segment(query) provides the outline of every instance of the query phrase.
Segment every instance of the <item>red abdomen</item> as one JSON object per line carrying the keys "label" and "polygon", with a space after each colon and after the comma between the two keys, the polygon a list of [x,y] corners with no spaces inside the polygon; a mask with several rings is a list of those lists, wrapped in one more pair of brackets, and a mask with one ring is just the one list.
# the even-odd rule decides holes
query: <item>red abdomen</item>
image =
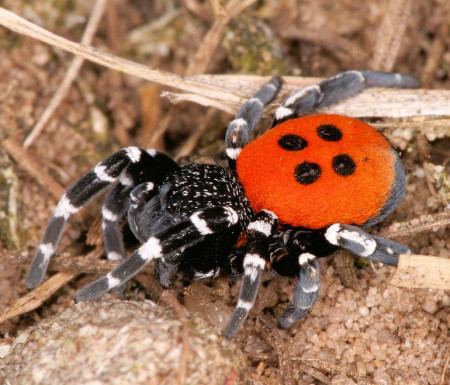
{"label": "red abdomen", "polygon": [[399,164],[397,155],[385,137],[374,128],[356,119],[335,115],[311,115],[305,117],[289,120],[275,127],[244,147],[237,160],[237,172],[246,194],[254,210],[268,209],[276,213],[282,222],[290,225],[317,229],[336,223],[342,223],[362,225],[368,222],[375,222],[374,218],[384,216],[396,206],[402,194],[404,187],[403,173]]}

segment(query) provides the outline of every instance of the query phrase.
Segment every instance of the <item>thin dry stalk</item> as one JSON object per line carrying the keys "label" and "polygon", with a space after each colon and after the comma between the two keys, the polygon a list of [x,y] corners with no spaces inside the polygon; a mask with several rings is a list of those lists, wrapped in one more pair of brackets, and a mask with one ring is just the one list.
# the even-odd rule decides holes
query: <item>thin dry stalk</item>
{"label": "thin dry stalk", "polygon": [[196,146],[198,142],[208,128],[209,125],[215,116],[217,112],[215,109],[209,109],[206,114],[200,126],[195,130],[192,133],[189,137],[177,151],[174,159],[179,159],[192,153]]}
{"label": "thin dry stalk", "polygon": [[437,69],[442,57],[446,50],[446,40],[448,36],[450,28],[450,23],[448,17],[449,13],[447,10],[442,17],[442,23],[435,38],[434,39],[429,51],[428,54],[427,60],[423,69],[421,79],[421,83],[424,87],[428,87]]}
{"label": "thin dry stalk", "polygon": [[32,177],[47,191],[57,200],[64,194],[64,188],[49,175],[45,172],[43,167],[38,160],[22,147],[17,141],[12,138],[9,138],[0,143],[6,151],[19,165],[23,169]]}
{"label": "thin dry stalk", "polygon": [[216,51],[222,40],[226,27],[231,20],[257,1],[255,0],[232,0],[226,5],[225,9],[215,10],[216,18],[212,26],[204,38],[200,46],[196,52],[186,71],[186,76],[207,72],[209,64],[214,56],[214,52]]}
{"label": "thin dry stalk", "polygon": [[113,51],[117,50],[119,46],[119,42],[122,30],[121,26],[119,22],[119,16],[117,0],[110,0],[108,6],[106,10],[106,23],[107,27],[106,29],[107,35],[108,45]]}
{"label": "thin dry stalk", "polygon": [[[68,68],[67,72],[65,76],[53,97],[36,124],[22,145],[27,148],[33,143],[43,130],[69,91],[73,82],[77,77],[84,60],[81,56],[75,56]],[[104,13],[107,2],[107,0],[97,0],[92,9],[90,18],[82,37],[81,44],[90,45],[97,30],[100,21]]]}
{"label": "thin dry stalk", "polygon": [[380,232],[381,235],[390,238],[409,237],[413,237],[415,234],[426,231],[433,231],[446,226],[450,226],[450,209],[443,212],[435,214],[426,214],[408,221],[395,223]]}
{"label": "thin dry stalk", "polygon": [[79,44],[61,37],[44,29],[5,9],[0,6],[0,25],[1,25],[23,35],[28,36],[87,59],[96,63],[123,73],[135,76],[170,87],[172,87],[190,92],[204,94],[209,94],[213,98],[239,102],[239,97],[217,87],[209,86],[192,80],[186,79],[175,74],[152,69],[147,66],[130,61],[99,50],[90,46]]}
{"label": "thin dry stalk", "polygon": [[[326,108],[321,109],[322,112],[358,117],[381,117],[402,118],[420,116],[450,116],[450,90],[422,90],[384,89],[374,88],[365,91],[357,96],[348,99]],[[191,102],[208,107],[213,107],[234,115],[239,109],[243,99],[238,103],[218,100],[205,95],[188,93],[163,92],[163,96],[167,97],[172,103]],[[231,83],[242,82],[242,89],[247,85],[246,96],[248,97],[268,79],[263,77],[258,80],[254,78],[250,79],[245,75],[228,75]],[[212,83],[221,83],[227,75],[202,75],[201,78],[207,79]],[[279,101],[288,95],[285,90],[294,89],[289,78],[285,80],[286,88],[280,94]],[[301,79],[305,85],[300,86],[299,89],[312,82],[307,78],[297,78],[296,83]],[[192,78],[200,78],[199,75]],[[231,84],[227,87],[232,89]]]}
{"label": "thin dry stalk", "polygon": [[378,31],[376,44],[372,60],[370,64],[370,68],[375,70],[390,71],[393,69],[401,44],[411,12],[412,6],[412,0],[389,0],[388,4],[384,12],[384,17],[381,23]]}
{"label": "thin dry stalk", "polygon": [[[243,101],[251,95],[267,78],[255,76],[194,76],[186,78],[170,73],[151,69],[146,66],[100,51],[92,47],[78,44],[56,35],[0,7],[0,24],[19,33],[39,40],[51,45],[62,49],[109,68],[163,85],[187,92],[187,95],[171,95],[173,100],[178,101],[194,100],[202,105],[211,106],[232,113],[236,113]],[[421,115],[450,116],[450,90],[406,90],[373,89],[323,111],[362,117],[407,117]],[[292,77],[285,78],[287,89],[309,85],[319,79]],[[200,99],[195,100],[193,94]]]}
{"label": "thin dry stalk", "polygon": [[296,27],[291,27],[285,30],[280,30],[281,36],[286,39],[297,40],[313,44],[321,47],[328,51],[347,67],[352,68],[358,67],[366,63],[367,55],[363,50],[350,40],[324,30],[319,31],[307,30]]}
{"label": "thin dry stalk", "polygon": [[210,21],[212,17],[212,15],[210,11],[206,5],[196,0],[181,0],[181,2],[184,6],[187,9],[198,17],[206,21]]}

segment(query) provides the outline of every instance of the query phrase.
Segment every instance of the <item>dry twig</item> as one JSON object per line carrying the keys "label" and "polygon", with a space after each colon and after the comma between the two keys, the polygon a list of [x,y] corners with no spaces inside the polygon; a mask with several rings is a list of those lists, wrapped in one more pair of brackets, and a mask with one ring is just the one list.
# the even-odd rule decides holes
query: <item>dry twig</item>
{"label": "dry twig", "polygon": [[[56,35],[0,7],[0,24],[19,33],[29,36],[87,59],[112,69],[180,90],[188,93],[184,95],[169,95],[173,101],[195,101],[203,105],[215,107],[223,111],[233,113],[237,112],[242,102],[252,94],[267,78],[256,76],[194,76],[186,78],[167,72],[155,70],[143,65],[98,50],[92,47],[78,44]],[[325,112],[342,113],[351,116],[368,117],[402,117],[422,115],[431,115],[450,116],[450,90],[410,90],[374,89],[324,110]],[[317,81],[317,79],[288,77],[284,81],[289,85],[286,89],[305,86]]]}
{"label": "dry twig", "polygon": [[22,168],[32,177],[57,200],[63,195],[64,191],[63,187],[48,174],[42,169],[44,169],[40,162],[21,146],[17,141],[12,138],[9,138],[0,143],[6,151],[19,165]]}
{"label": "dry twig", "polygon": [[307,30],[296,27],[291,27],[285,30],[280,30],[280,33],[283,38],[302,41],[317,45],[327,50],[344,64],[344,66],[352,68],[358,67],[366,63],[367,54],[355,44],[351,41],[345,38],[324,30],[319,31]]}
{"label": "dry twig", "polygon": [[189,92],[204,94],[210,93],[212,98],[223,99],[239,102],[239,97],[217,87],[210,86],[188,79],[186,79],[175,74],[152,69],[144,65],[133,62],[98,50],[90,46],[79,44],[61,37],[1,7],[0,8],[0,24],[18,33],[28,36],[87,59],[114,70],[132,75],[167,86],[185,90]]}
{"label": "dry twig", "polygon": [[384,17],[379,27],[378,31],[377,40],[372,60],[370,64],[370,68],[375,70],[390,71],[393,69],[401,44],[411,12],[412,4],[412,0],[389,0],[388,4],[384,12]]}
{"label": "dry twig", "polygon": [[[73,58],[65,76],[51,100],[36,124],[22,145],[27,148],[33,143],[42,131],[66,96],[73,82],[77,77],[84,60],[80,55]],[[92,9],[91,15],[81,40],[81,44],[90,45],[96,32],[97,28],[105,9],[107,2],[106,0],[96,0],[96,1]]]}
{"label": "dry twig", "polygon": [[[0,316],[0,323],[12,318],[18,316],[36,309],[39,307],[57,291],[69,282],[87,269],[78,269],[67,270],[63,269],[51,277],[39,286],[33,290],[17,300]],[[80,259],[84,261],[85,265],[91,267],[101,262],[99,258],[103,252],[102,248],[97,248],[86,255],[79,257],[75,257],[75,260]],[[55,263],[60,262],[58,257]],[[51,267],[55,264],[53,260]],[[62,259],[71,259],[71,257]]]}
{"label": "dry twig", "polygon": [[427,60],[423,69],[421,79],[421,83],[424,87],[428,87],[431,81],[440,62],[442,57],[446,50],[446,40],[448,36],[450,28],[450,23],[448,17],[450,11],[446,10],[442,17],[442,23],[432,44],[428,53]]}
{"label": "dry twig", "polygon": [[19,299],[0,316],[0,323],[33,310],[39,307],[52,295],[71,280],[78,275],[74,273],[70,273],[60,272],[48,279],[43,284]]}
{"label": "dry twig", "polygon": [[217,112],[215,109],[209,109],[206,114],[200,126],[195,129],[192,133],[176,152],[175,159],[179,159],[192,153],[201,137],[208,128],[209,125]]}
{"label": "dry twig", "polygon": [[209,64],[214,56],[214,53],[222,40],[225,29],[229,22],[235,17],[241,13],[247,8],[256,2],[256,0],[230,0],[222,11],[215,12],[217,16],[212,26],[204,38],[201,44],[197,50],[186,71],[186,76],[207,72]]}
{"label": "dry twig", "polygon": [[450,226],[450,210],[446,210],[440,213],[434,214],[426,214],[408,221],[395,223],[380,232],[380,235],[390,238],[397,238],[406,236],[411,237],[416,234],[421,232],[428,231],[432,231],[446,226]]}

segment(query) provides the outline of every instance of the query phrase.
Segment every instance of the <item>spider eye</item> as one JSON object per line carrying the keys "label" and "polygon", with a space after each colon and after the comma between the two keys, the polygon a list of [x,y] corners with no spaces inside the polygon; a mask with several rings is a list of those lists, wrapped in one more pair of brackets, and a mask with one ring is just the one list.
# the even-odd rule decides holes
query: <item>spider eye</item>
{"label": "spider eye", "polygon": [[307,141],[303,138],[297,135],[293,134],[287,134],[279,138],[278,143],[280,147],[286,150],[291,151],[298,151],[303,149],[308,145]]}
{"label": "spider eye", "polygon": [[342,133],[336,126],[332,125],[320,125],[317,129],[318,136],[322,139],[328,141],[339,141],[342,137]]}
{"label": "spider eye", "polygon": [[295,175],[296,179],[299,183],[307,185],[313,183],[320,177],[321,173],[321,167],[316,163],[304,162],[296,166],[295,171]]}
{"label": "spider eye", "polygon": [[339,154],[333,158],[332,164],[334,169],[336,173],[342,176],[346,176],[350,175],[354,173],[356,168],[356,164],[350,156],[346,154]]}

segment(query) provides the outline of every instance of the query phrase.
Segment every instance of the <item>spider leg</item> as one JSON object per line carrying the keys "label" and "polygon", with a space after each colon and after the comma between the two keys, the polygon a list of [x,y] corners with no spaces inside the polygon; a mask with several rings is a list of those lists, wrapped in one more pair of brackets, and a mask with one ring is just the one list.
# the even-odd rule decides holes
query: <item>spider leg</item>
{"label": "spider leg", "polygon": [[104,244],[106,255],[109,260],[119,260],[123,259],[125,252],[120,225],[120,221],[124,216],[128,209],[129,201],[129,196],[131,187],[118,183],[114,187],[108,195],[102,207],[102,227],[104,240]]}
{"label": "spider leg", "polygon": [[373,261],[395,266],[398,264],[398,259],[400,254],[410,254],[409,248],[399,243],[377,236],[366,233],[358,227],[350,225],[338,224],[333,224],[325,231],[325,237],[329,243],[346,249],[356,255],[367,258]]}
{"label": "spider leg", "polygon": [[279,325],[284,329],[288,329],[296,322],[304,316],[314,304],[317,300],[319,292],[320,282],[320,266],[319,262],[313,254],[307,253],[302,253],[299,258],[300,271],[298,280],[295,288],[293,297],[288,307],[283,314],[278,320]]}
{"label": "spider leg", "polygon": [[226,144],[226,153],[231,167],[235,167],[235,162],[242,148],[249,142],[254,131],[263,114],[264,107],[268,105],[275,98],[282,86],[282,81],[280,77],[274,77],[268,82],[262,88],[243,104],[235,119],[230,122],[227,129],[225,138]]}
{"label": "spider leg", "polygon": [[147,237],[143,234],[137,221],[139,214],[143,212],[145,204],[155,195],[156,191],[155,184],[151,182],[147,182],[141,184],[137,186],[131,191],[130,196],[130,206],[128,212],[128,220],[130,227],[135,235],[141,242],[145,242]]}
{"label": "spider leg", "polygon": [[161,232],[150,237],[129,257],[116,268],[105,276],[98,279],[82,289],[77,294],[76,298],[80,301],[97,298],[113,288],[122,285],[134,276],[148,263],[153,260],[166,260],[170,262],[173,259],[179,257],[179,252],[184,248],[189,247],[200,242],[207,236],[230,228],[238,223],[238,213],[229,207],[213,207],[194,212],[188,219],[182,220]]}
{"label": "spider leg", "polygon": [[42,281],[47,270],[48,265],[56,250],[65,224],[71,215],[77,212],[93,197],[98,193],[121,179],[120,184],[130,184],[134,181],[127,181],[127,172],[132,179],[140,180],[142,171],[150,166],[148,173],[160,179],[165,173],[177,164],[165,155],[152,150],[147,151],[136,147],[128,147],[120,150],[99,163],[91,170],[66,190],[56,207],[53,216],[49,222],[40,245],[38,253],[33,260],[26,279],[27,288],[34,288]]}
{"label": "spider leg", "polygon": [[[154,183],[148,182],[139,185],[132,190],[130,194],[130,207],[128,211],[128,220],[130,227],[135,235],[141,242],[145,242],[149,236],[148,231],[148,227],[142,221],[142,216],[145,217],[147,212],[157,212],[161,210],[161,200],[164,200],[167,192],[164,187],[160,188],[158,192],[159,196],[154,198],[153,202],[153,206],[150,210],[146,210],[145,206],[155,195],[157,193]],[[178,271],[178,265],[177,258],[171,258],[171,261],[160,259],[157,261],[155,273],[162,287],[168,288],[172,285],[173,279]],[[167,215],[162,215],[158,214],[158,220],[167,217]]]}
{"label": "spider leg", "polygon": [[257,215],[255,220],[249,223],[247,228],[248,238],[248,249],[243,261],[244,272],[237,304],[233,313],[224,331],[224,335],[230,339],[238,330],[254,305],[260,284],[262,272],[269,258],[268,251],[270,237],[274,233],[277,221],[277,217],[272,213],[263,209]]}
{"label": "spider leg", "polygon": [[379,87],[418,88],[419,82],[412,77],[396,73],[391,73],[365,70],[367,71],[346,71],[324,80],[318,84],[306,87],[295,92],[288,97],[280,107],[276,110],[273,125],[274,126],[286,120],[311,113],[315,109],[325,107],[338,102],[355,95],[370,87]]}
{"label": "spider leg", "polygon": [[178,272],[179,266],[178,260],[182,257],[180,252],[178,255],[173,257],[173,261],[169,261],[160,259],[157,262],[155,273],[158,280],[161,286],[165,288],[169,288],[172,284],[175,276]]}

